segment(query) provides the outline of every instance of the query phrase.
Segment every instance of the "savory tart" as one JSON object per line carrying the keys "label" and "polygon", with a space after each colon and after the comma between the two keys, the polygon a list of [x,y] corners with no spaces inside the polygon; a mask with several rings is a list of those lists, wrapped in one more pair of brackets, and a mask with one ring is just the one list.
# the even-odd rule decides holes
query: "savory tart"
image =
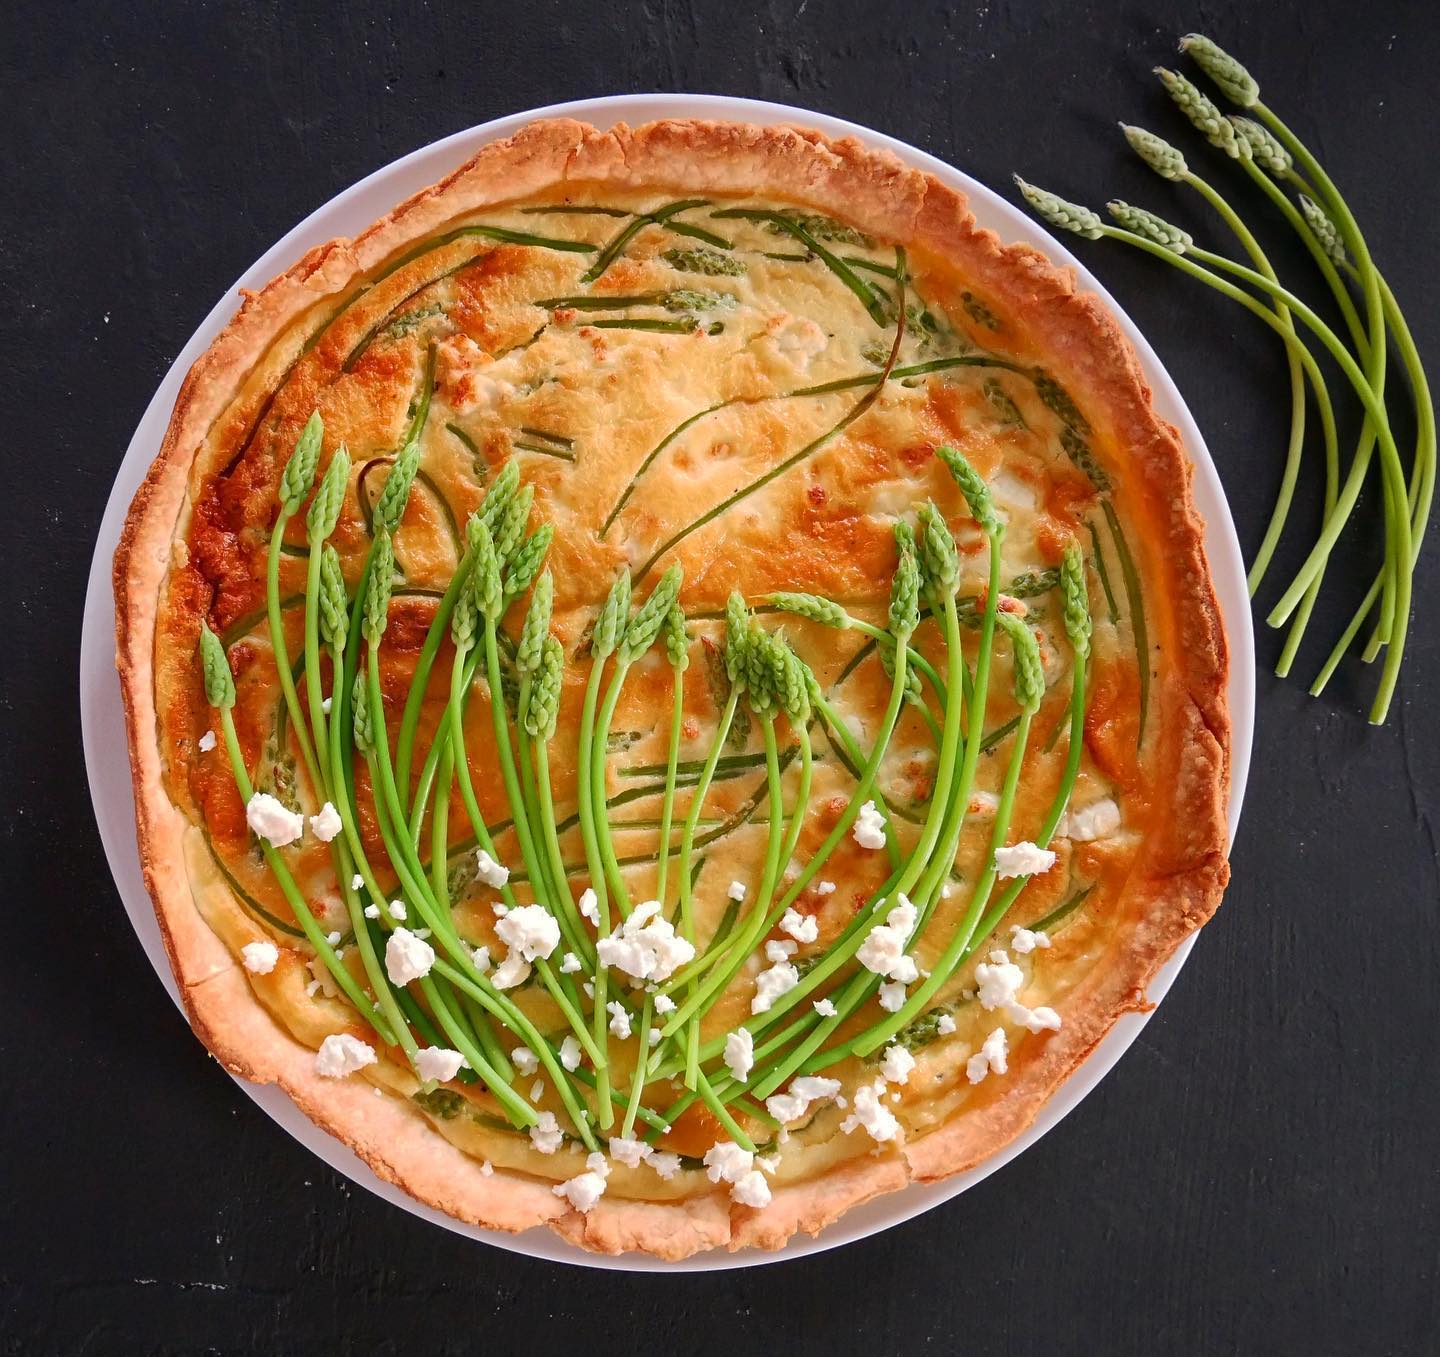
{"label": "savory tart", "polygon": [[878,1194],[973,1167],[1017,1135],[1218,901],[1228,875],[1226,649],[1180,443],[1154,412],[1133,353],[1102,304],[1037,252],[977,229],[961,195],[883,153],[793,129],[679,121],[607,130],[555,119],[500,141],[354,239],[329,242],[253,295],[191,372],[116,555],[117,626],[144,868],[193,1028],[230,1071],[280,1086],[383,1176],[460,1219],[511,1232],[545,1224],[585,1248],[680,1257],[715,1246],[774,1248]]}

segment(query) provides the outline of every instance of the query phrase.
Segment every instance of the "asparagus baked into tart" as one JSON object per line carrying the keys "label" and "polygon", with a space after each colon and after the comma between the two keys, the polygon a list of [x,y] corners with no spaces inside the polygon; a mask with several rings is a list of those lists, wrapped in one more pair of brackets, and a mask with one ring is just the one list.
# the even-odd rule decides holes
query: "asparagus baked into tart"
{"label": "asparagus baked into tart", "polygon": [[116,556],[117,621],[144,868],[193,1028],[229,1069],[284,1090],[382,1175],[457,1218],[512,1232],[544,1224],[586,1248],[681,1257],[710,1247],[778,1246],[877,1194],[972,1167],[1016,1136],[1219,899],[1226,877],[1226,649],[1177,436],[1154,413],[1134,356],[1104,306],[1036,252],[976,229],[962,196],[885,154],[795,129],[683,121],[609,130],[554,119],[500,141],[357,237],[319,247],[245,303],[189,377]]}

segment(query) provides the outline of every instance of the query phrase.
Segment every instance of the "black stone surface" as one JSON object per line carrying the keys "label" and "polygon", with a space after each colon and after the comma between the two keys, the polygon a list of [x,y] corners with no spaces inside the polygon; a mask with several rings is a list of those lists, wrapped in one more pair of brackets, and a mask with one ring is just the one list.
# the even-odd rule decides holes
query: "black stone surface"
{"label": "black stone surface", "polygon": [[[1374,676],[1351,663],[1323,701],[1268,676],[1278,643],[1263,627],[1256,759],[1228,899],[1157,1018],[1121,1065],[1059,1131],[970,1194],[885,1236],[804,1263],[705,1277],[626,1277],[530,1263],[430,1228],[341,1181],[260,1115],[182,1025],[136,945],[104,866],[81,769],[75,680],[81,604],[94,530],[129,434],[172,358],[224,287],[292,223],[363,174],[436,137],[495,116],[571,97],[662,89],[759,95],[841,115],[908,139],[1004,190],[1012,169],[1078,199],[1126,196],[1224,241],[1193,200],[1128,158],[1114,120],[1140,121],[1194,148],[1193,163],[1268,227],[1274,224],[1239,173],[1191,137],[1147,73],[1194,26],[1238,50],[1349,195],[1433,365],[1440,364],[1440,178],[1435,169],[1440,21],[1427,3],[1077,2],[689,4],[351,4],[77,4],[9,6],[0,18],[3,430],[0,848],[0,1350],[11,1354],[612,1352],[755,1353],[1423,1352],[1435,1350],[1437,1310],[1437,794],[1440,790],[1438,553],[1427,544],[1418,579],[1413,646],[1390,725],[1370,730],[1360,715]],[[1282,361],[1268,334],[1227,303],[1114,243],[1080,248],[1171,366],[1220,463],[1247,550],[1257,542],[1277,480],[1285,417]],[[1347,613],[1370,557],[1356,549],[1336,567],[1300,669],[1309,674]],[[1281,271],[1308,282],[1304,260],[1270,229]],[[1296,521],[1314,521],[1313,463]]]}

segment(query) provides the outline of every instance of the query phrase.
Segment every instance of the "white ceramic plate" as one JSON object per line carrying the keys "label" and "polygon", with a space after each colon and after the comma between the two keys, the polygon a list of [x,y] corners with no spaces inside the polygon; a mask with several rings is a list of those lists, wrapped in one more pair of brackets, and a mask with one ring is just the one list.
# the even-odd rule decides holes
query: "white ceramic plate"
{"label": "white ceramic plate", "polygon": [[[113,661],[113,598],[109,567],[128,505],[158,449],[185,374],[236,310],[238,287],[260,288],[311,247],[337,236],[354,235],[413,193],[443,177],[484,145],[542,116],[572,116],[605,128],[621,120],[634,124],[675,116],[811,126],[833,136],[855,135],[965,192],[980,224],[993,229],[1005,240],[1027,240],[1076,270],[1083,285],[1106,298],[1139,354],[1159,414],[1179,428],[1196,467],[1192,491],[1207,525],[1206,546],[1230,642],[1233,734],[1230,831],[1233,838],[1245,787],[1251,749],[1254,697],[1253,633],[1240,549],[1217,471],[1179,391],[1140,332],[1070,251],[1017,208],[960,171],[900,141],[845,121],[784,105],[720,96],[652,94],[581,100],[520,113],[445,137],[373,173],[313,212],[252,265],[199,326],[154,395],[121,463],[99,533],[88,586],[81,651],[81,709],[86,765],[97,822],[120,895],[148,959],[178,1006],[176,988],[139,866],[121,698]],[[1057,1092],[1028,1131],[980,1167],[935,1185],[913,1185],[852,1210],[817,1238],[796,1237],[782,1251],[703,1255],[676,1265],[643,1256],[601,1257],[570,1246],[542,1227],[514,1237],[460,1223],[380,1180],[358,1157],[308,1120],[279,1089],[236,1081],[277,1124],[343,1175],[400,1207],[453,1231],[526,1255],[593,1267],[638,1271],[729,1269],[810,1255],[874,1234],[951,1199],[992,1173],[1048,1132],[1094,1088],[1141,1032],[1148,1015],[1124,1015],[1078,1072]],[[1157,1004],[1175,979],[1194,941],[1184,943],[1150,986],[1149,999]]]}

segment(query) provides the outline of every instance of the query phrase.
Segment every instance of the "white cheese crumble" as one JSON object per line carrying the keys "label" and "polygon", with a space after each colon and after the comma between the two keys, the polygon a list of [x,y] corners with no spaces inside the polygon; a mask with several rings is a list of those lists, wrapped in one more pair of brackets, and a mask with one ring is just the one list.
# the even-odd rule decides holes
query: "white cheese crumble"
{"label": "white cheese crumble", "polygon": [[676,1008],[676,1002],[667,994],[656,994],[653,1005],[655,1013],[662,1015],[672,1013]]}
{"label": "white cheese crumble", "polygon": [[643,1140],[619,1137],[612,1137],[608,1143],[609,1152],[612,1159],[628,1167],[634,1168],[651,1157],[654,1152],[651,1146]]}
{"label": "white cheese crumble", "polygon": [[680,1169],[681,1163],[679,1154],[652,1151],[648,1156],[646,1161],[662,1180],[669,1180],[674,1178]]}
{"label": "white cheese crumble", "polygon": [[1114,833],[1121,825],[1121,813],[1115,801],[1107,797],[1096,801],[1085,807],[1067,811],[1057,829],[1060,834],[1073,840],[1083,842],[1106,838]]}
{"label": "white cheese crumble", "polygon": [[1047,934],[1042,931],[1034,931],[1015,924],[1011,930],[1010,948],[1017,954],[1028,954],[1039,948],[1043,949],[1051,947],[1051,942]]}
{"label": "white cheese crumble", "polygon": [[538,1069],[538,1058],[532,1050],[526,1046],[522,1045],[511,1050],[511,1058],[521,1076],[532,1076]]}
{"label": "white cheese crumble", "polygon": [[746,893],[746,887],[740,880],[732,880],[727,890],[727,895],[729,899],[737,903],[743,901]]}
{"label": "white cheese crumble", "polygon": [[445,1082],[455,1079],[464,1062],[464,1058],[460,1052],[450,1049],[431,1046],[418,1049],[415,1058],[415,1069],[422,1081],[432,1081]]}
{"label": "white cheese crumble", "polygon": [[566,1036],[560,1045],[559,1052],[560,1061],[564,1069],[573,1072],[580,1066],[582,1055],[582,1048],[576,1037],[572,1034]]}
{"label": "white cheese crumble", "polygon": [[695,948],[689,941],[676,935],[673,926],[660,916],[661,906],[657,900],[638,905],[616,931],[597,942],[597,955],[601,964],[618,969],[638,980],[663,981],[695,957]]}
{"label": "white cheese crumble", "polygon": [[818,920],[813,916],[804,915],[792,908],[786,910],[779,923],[780,930],[786,933],[798,943],[807,944],[815,942],[818,937]]}
{"label": "white cheese crumble", "polygon": [[789,961],[782,961],[761,972],[756,978],[756,991],[751,1003],[751,1014],[765,1013],[772,1007],[775,1000],[798,985],[800,978],[798,970]]}
{"label": "white cheese crumble", "polygon": [[725,1182],[735,1184],[753,1169],[753,1153],[745,1150],[733,1142],[718,1142],[705,1152],[703,1160],[709,1180],[713,1183]]}
{"label": "white cheese crumble", "polygon": [[983,1042],[980,1050],[969,1057],[966,1067],[966,1077],[971,1084],[978,1084],[991,1073],[1004,1075],[1008,1068],[1008,1042],[1003,1028],[996,1028]]}
{"label": "white cheese crumble", "polygon": [[852,837],[859,846],[868,850],[879,850],[885,847],[884,819],[876,808],[874,800],[870,800],[863,804],[852,827]]}
{"label": "white cheese crumble", "polygon": [[594,926],[599,927],[598,898],[593,888],[587,887],[582,893],[578,902],[579,913]]}
{"label": "white cheese crumble", "polygon": [[198,749],[202,752],[210,752],[216,748],[217,740],[214,730],[207,730],[201,736],[198,741]]}
{"label": "white cheese crumble", "polygon": [[995,849],[995,867],[997,876],[1001,879],[1032,875],[1046,872],[1054,865],[1056,858],[1054,851],[1040,848],[1031,841],[1023,841],[1013,845]]}
{"label": "white cheese crumble", "polygon": [[304,821],[303,816],[290,810],[271,794],[262,792],[252,795],[246,807],[247,824],[258,836],[278,848],[297,841],[303,833]]}
{"label": "white cheese crumble", "polygon": [[907,1083],[916,1063],[912,1054],[904,1046],[893,1044],[885,1049],[881,1072],[886,1082],[903,1085]]}
{"label": "white cheese crumble", "polygon": [[835,1017],[837,1014],[837,1010],[832,1000],[828,998],[823,998],[813,1002],[814,1011],[822,1017]]}
{"label": "white cheese crumble", "polygon": [[397,899],[390,902],[387,907],[390,917],[394,920],[404,922],[407,918],[407,908],[402,900]]}
{"label": "white cheese crumble", "polygon": [[262,940],[245,944],[241,949],[244,967],[254,974],[269,974],[275,969],[279,958],[279,949],[273,941]]}
{"label": "white cheese crumble", "polygon": [[785,940],[768,940],[764,946],[764,953],[767,960],[773,964],[783,963],[796,954],[799,945],[793,941]]}
{"label": "white cheese crumble", "polygon": [[332,709],[332,697],[328,696],[323,699],[321,704],[322,710],[326,715],[330,714]]}
{"label": "white cheese crumble", "polygon": [[804,1076],[793,1079],[785,1093],[773,1095],[766,1099],[765,1105],[770,1114],[783,1123],[794,1122],[804,1116],[813,1102],[836,1098],[841,1086],[839,1080],[815,1076]]}
{"label": "white cheese crumble", "polygon": [[373,903],[365,907],[363,912],[366,919],[377,920],[380,916],[380,910],[378,905]]}
{"label": "white cheese crumble", "polygon": [[394,930],[386,944],[385,961],[387,974],[393,985],[402,986],[428,975],[435,961],[435,953],[431,945],[407,929],[402,927]]}
{"label": "white cheese crumble", "polygon": [[471,955],[472,961],[478,971],[483,973],[489,971],[491,964],[491,957],[488,945],[483,945],[474,949]]}
{"label": "white cheese crumble", "polygon": [[487,1159],[482,1161],[480,1168],[481,1176],[488,1177],[493,1176],[494,1170],[492,1162]]}
{"label": "white cheese crumble", "polygon": [[873,927],[856,952],[856,957],[864,967],[874,973],[905,985],[913,982],[919,976],[915,960],[904,953],[910,936],[916,925],[917,911],[904,893],[897,895],[897,902],[888,912],[885,923]]}
{"label": "white cheese crumble", "polygon": [[772,1193],[763,1173],[757,1169],[752,1169],[732,1185],[730,1195],[733,1202],[753,1208],[762,1208],[768,1205],[772,1198]]}
{"label": "white cheese crumble", "polygon": [[529,904],[512,909],[496,924],[495,931],[498,938],[508,946],[511,956],[518,954],[526,962],[549,958],[560,941],[559,923],[542,904]]}
{"label": "white cheese crumble", "polygon": [[1024,975],[1020,968],[1010,961],[1003,949],[990,952],[988,962],[981,962],[976,967],[975,974],[977,997],[982,1007],[989,1011],[1010,1006],[1017,1002],[1018,995],[1024,984]]}
{"label": "white cheese crumble", "polygon": [[898,1012],[904,1005],[906,998],[906,988],[904,983],[900,981],[893,981],[880,985],[878,992],[878,1001],[881,1008],[889,1012]]}
{"label": "white cheese crumble", "polygon": [[511,952],[495,967],[491,978],[497,988],[503,990],[516,987],[528,979],[531,969],[530,965],[519,952]]}
{"label": "white cheese crumble", "polygon": [[842,1121],[840,1129],[846,1135],[857,1129],[864,1129],[875,1142],[881,1143],[895,1139],[899,1132],[899,1124],[893,1113],[883,1106],[880,1100],[886,1088],[884,1080],[876,1080],[872,1085],[863,1085],[855,1090],[852,1113]]}
{"label": "white cheese crumble", "polygon": [[743,1083],[748,1077],[754,1062],[753,1033],[747,1028],[741,1027],[727,1034],[724,1049],[724,1063],[736,1080]]}
{"label": "white cheese crumble", "polygon": [[336,930],[329,932],[326,936],[326,941],[331,947],[335,947],[340,943],[342,936],[341,931]]}
{"label": "white cheese crumble", "polygon": [[342,822],[339,814],[332,802],[326,801],[319,812],[309,819],[310,828],[315,837],[322,842],[328,843],[334,840],[342,830]]}
{"label": "white cheese crumble", "polygon": [[936,1021],[936,1030],[939,1035],[946,1035],[953,1034],[958,1028],[954,1018],[950,1013],[942,1013]]}
{"label": "white cheese crumble", "polygon": [[630,1015],[622,1003],[618,1000],[608,1002],[606,1007],[611,1016],[608,1026],[611,1033],[622,1040],[630,1037],[632,1029]]}
{"label": "white cheese crumble", "polygon": [[341,1078],[377,1062],[377,1055],[373,1048],[348,1033],[338,1033],[325,1037],[316,1055],[314,1065],[317,1075],[328,1078]]}
{"label": "white cheese crumble", "polygon": [[542,1154],[553,1154],[559,1149],[563,1141],[563,1133],[553,1112],[546,1111],[541,1113],[536,1124],[530,1128],[529,1135],[535,1149]]}
{"label": "white cheese crumble", "polygon": [[822,896],[827,896],[833,894],[837,889],[836,883],[828,880],[823,880],[815,886],[815,894]]}
{"label": "white cheese crumble", "polygon": [[531,1102],[536,1102],[543,1098],[546,1086],[543,1080],[537,1080],[532,1085],[530,1091],[530,1098]]}
{"label": "white cheese crumble", "polygon": [[509,879],[509,869],[495,861],[485,849],[480,848],[476,850],[477,873],[478,879],[488,886],[498,889],[506,885]]}
{"label": "white cheese crumble", "polygon": [[365,885],[363,876],[359,873],[355,873],[351,879],[351,889],[357,892],[363,889]]}

